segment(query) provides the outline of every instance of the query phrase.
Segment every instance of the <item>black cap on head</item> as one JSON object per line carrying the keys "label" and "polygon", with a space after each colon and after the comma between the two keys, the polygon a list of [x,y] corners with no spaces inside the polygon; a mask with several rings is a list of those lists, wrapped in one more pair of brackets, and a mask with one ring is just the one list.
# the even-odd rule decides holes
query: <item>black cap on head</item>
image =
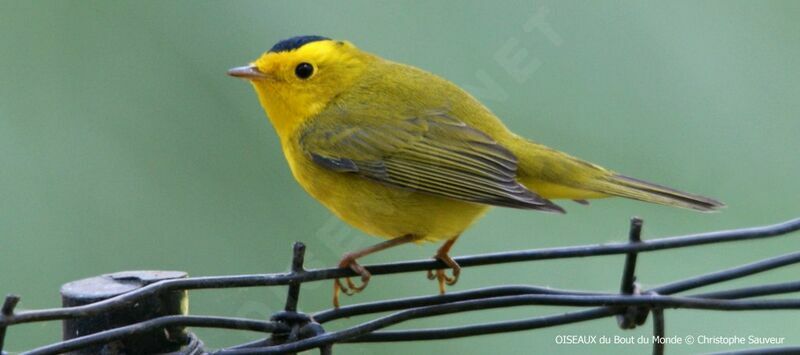
{"label": "black cap on head", "polygon": [[282,52],[287,51],[294,50],[308,43],[317,41],[330,40],[330,38],[314,35],[307,36],[299,36],[293,37],[280,41],[273,46],[268,52]]}

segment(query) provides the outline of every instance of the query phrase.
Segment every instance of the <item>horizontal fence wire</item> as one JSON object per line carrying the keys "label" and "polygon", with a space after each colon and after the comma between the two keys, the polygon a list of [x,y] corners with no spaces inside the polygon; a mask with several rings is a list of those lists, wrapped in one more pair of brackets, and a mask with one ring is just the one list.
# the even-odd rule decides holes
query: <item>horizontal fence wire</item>
{"label": "horizontal fence wire", "polygon": [[[22,354],[57,354],[122,339],[133,335],[174,326],[202,327],[263,332],[273,336],[264,339],[216,351],[215,354],[283,354],[318,348],[324,354],[331,353],[335,343],[418,341],[445,339],[542,328],[616,316],[620,327],[626,329],[644,324],[648,314],[652,314],[654,335],[664,337],[664,309],[673,308],[726,311],[769,310],[800,310],[800,298],[782,299],[750,299],[800,291],[800,280],[680,296],[674,294],[799,263],[800,252],[794,252],[641,290],[634,280],[637,253],[781,236],[800,229],[800,218],[768,226],[704,233],[642,241],[640,237],[642,221],[635,217],[631,222],[628,242],[492,253],[453,258],[461,267],[469,267],[527,261],[625,254],[626,258],[619,294],[554,289],[524,285],[505,285],[437,295],[402,298],[351,305],[325,310],[309,315],[297,312],[301,283],[355,276],[353,270],[342,268],[304,270],[303,265],[305,247],[300,242],[295,245],[291,271],[285,273],[203,277],[163,280],[115,297],[82,306],[14,312],[19,297],[11,295],[7,297],[0,313],[0,351],[8,327],[25,323],[80,318],[129,307],[141,300],[170,291],[246,287],[289,286],[284,312],[276,313],[269,321],[237,318],[190,315],[161,317],[52,344],[28,351]],[[382,330],[409,320],[457,313],[531,305],[589,308],[564,313],[518,320],[430,329]],[[416,260],[364,266],[372,275],[385,275],[447,268],[440,260]],[[393,312],[341,330],[326,332],[322,325],[343,318]],[[753,351],[781,353],[799,349],[794,346]],[[653,342],[653,353],[663,354],[664,344]]]}

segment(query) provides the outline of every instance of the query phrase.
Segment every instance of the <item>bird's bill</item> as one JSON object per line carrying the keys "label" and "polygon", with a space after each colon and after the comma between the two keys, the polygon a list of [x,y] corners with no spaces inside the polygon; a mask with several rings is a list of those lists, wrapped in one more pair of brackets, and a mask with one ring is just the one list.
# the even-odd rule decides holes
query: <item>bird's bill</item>
{"label": "bird's bill", "polygon": [[230,69],[227,73],[229,76],[251,80],[256,80],[269,78],[270,76],[258,70],[257,66],[251,65],[245,66],[237,67]]}

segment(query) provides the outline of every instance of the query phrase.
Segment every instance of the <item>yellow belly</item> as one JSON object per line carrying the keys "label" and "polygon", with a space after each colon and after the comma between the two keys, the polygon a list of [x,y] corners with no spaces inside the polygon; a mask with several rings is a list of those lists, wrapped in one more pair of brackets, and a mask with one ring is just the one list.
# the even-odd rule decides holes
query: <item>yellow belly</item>
{"label": "yellow belly", "polygon": [[394,187],[350,173],[333,172],[317,165],[298,152],[294,147],[284,145],[284,152],[295,178],[306,191],[344,221],[370,235],[389,239],[411,234],[420,237],[420,241],[435,241],[449,239],[459,235],[488,210],[488,206],[454,200]]}

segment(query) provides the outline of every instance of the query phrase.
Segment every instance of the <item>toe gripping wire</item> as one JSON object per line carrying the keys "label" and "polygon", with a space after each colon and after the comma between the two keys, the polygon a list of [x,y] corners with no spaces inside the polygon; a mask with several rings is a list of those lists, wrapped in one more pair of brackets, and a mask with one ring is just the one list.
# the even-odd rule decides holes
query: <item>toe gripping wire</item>
{"label": "toe gripping wire", "polygon": [[[285,325],[289,332],[276,332],[268,339],[257,344],[250,344],[258,347],[266,347],[288,343],[324,334],[325,332],[324,328],[311,317],[304,313],[296,311],[300,292],[301,282],[289,282],[287,298],[284,310],[273,315],[269,320]],[[291,268],[292,274],[301,274],[306,272],[303,266],[306,246],[300,242],[296,242],[293,247],[293,258]],[[332,344],[327,344],[320,347],[320,355],[326,355],[332,354]]]}
{"label": "toe gripping wire", "polygon": [[[654,320],[653,325],[653,336],[657,339],[663,339],[665,335],[663,309],[659,307],[653,307],[642,305],[622,307],[620,313],[616,315],[618,326],[622,329],[633,329],[645,323],[649,312],[652,311]],[[626,256],[620,288],[620,294],[627,296],[639,296],[643,295],[654,296],[658,296],[658,292],[650,291],[643,292],[640,286],[636,281],[635,271],[638,253],[634,251],[626,254]],[[633,217],[630,222],[629,237],[629,243],[634,244],[641,243],[641,233],[643,225],[643,220],[638,217]],[[664,346],[663,342],[653,341],[653,355],[659,355],[664,354]]]}

